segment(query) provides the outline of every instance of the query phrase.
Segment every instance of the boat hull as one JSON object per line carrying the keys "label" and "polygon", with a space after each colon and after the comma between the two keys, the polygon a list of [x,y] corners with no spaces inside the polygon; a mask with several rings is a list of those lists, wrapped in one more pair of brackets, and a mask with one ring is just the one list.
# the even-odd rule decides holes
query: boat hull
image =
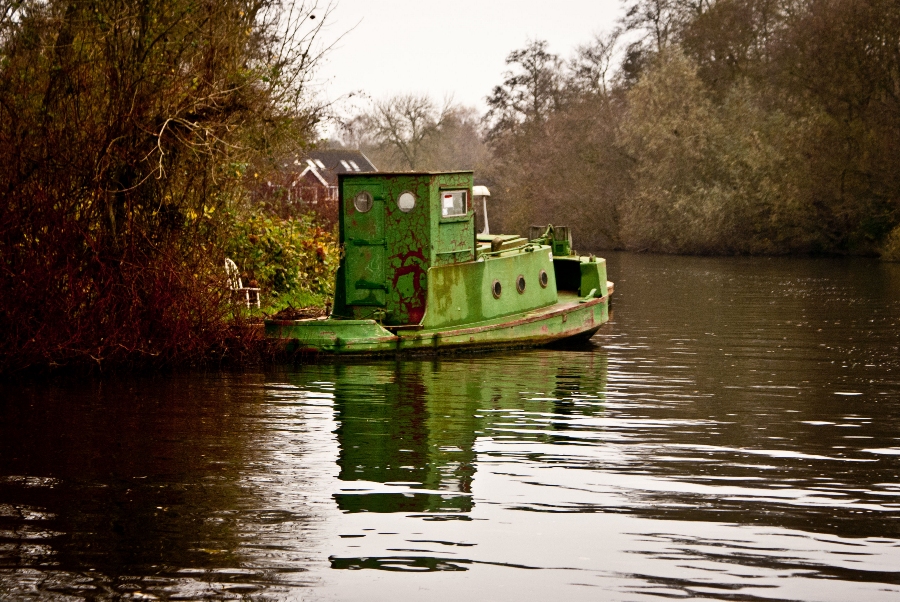
{"label": "boat hull", "polygon": [[284,351],[291,353],[320,353],[340,355],[430,354],[459,351],[538,346],[573,338],[590,338],[609,318],[609,295],[587,299],[561,295],[560,301],[550,306],[505,317],[501,319],[437,330],[396,329],[393,333],[373,320],[272,320],[265,322],[266,336],[282,341]]}

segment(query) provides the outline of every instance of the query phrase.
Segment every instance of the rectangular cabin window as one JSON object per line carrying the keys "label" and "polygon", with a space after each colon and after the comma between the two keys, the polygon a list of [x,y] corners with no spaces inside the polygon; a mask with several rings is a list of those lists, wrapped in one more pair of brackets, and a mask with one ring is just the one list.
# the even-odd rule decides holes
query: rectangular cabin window
{"label": "rectangular cabin window", "polygon": [[441,216],[446,217],[463,216],[467,214],[468,208],[467,199],[468,195],[468,191],[464,190],[457,190],[455,191],[441,191]]}

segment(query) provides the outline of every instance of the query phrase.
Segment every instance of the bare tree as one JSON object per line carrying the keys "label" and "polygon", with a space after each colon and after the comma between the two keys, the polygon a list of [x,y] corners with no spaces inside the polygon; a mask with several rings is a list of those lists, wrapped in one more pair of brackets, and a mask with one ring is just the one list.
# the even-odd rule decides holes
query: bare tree
{"label": "bare tree", "polygon": [[645,49],[655,53],[661,52],[672,44],[677,42],[685,26],[698,18],[712,7],[716,0],[633,0],[628,6],[624,17],[621,22],[626,31],[642,33],[642,39],[640,43]]}
{"label": "bare tree", "polygon": [[525,48],[513,51],[508,56],[505,63],[511,68],[504,73],[504,82],[495,88],[487,100],[489,109],[485,118],[490,127],[488,134],[491,138],[503,132],[515,131],[522,125],[538,124],[545,120],[553,110],[560,108],[563,96],[562,61],[558,55],[549,52],[547,41],[537,40],[528,43]]}
{"label": "bare tree", "polygon": [[430,138],[423,151],[423,165],[429,169],[438,170],[469,170],[482,171],[490,160],[490,152],[481,133],[481,117],[475,108],[454,105],[448,110],[438,131]]}
{"label": "bare tree", "polygon": [[426,170],[472,169],[485,161],[487,151],[480,133],[480,119],[475,109],[452,104],[449,98],[439,105],[427,95],[401,94],[376,101],[367,108],[344,121],[339,146],[364,150],[380,168],[390,170]]}
{"label": "bare tree", "polygon": [[373,136],[398,154],[409,169],[414,170],[421,168],[422,151],[425,145],[440,129],[450,110],[451,103],[448,99],[440,109],[429,96],[423,94],[403,94],[375,102],[372,110],[367,116],[370,131]]}
{"label": "bare tree", "polygon": [[568,64],[569,73],[567,86],[577,92],[583,93],[605,95],[609,94],[610,77],[613,66],[613,58],[623,31],[617,28],[608,33],[596,35],[590,43],[576,47],[576,56]]}

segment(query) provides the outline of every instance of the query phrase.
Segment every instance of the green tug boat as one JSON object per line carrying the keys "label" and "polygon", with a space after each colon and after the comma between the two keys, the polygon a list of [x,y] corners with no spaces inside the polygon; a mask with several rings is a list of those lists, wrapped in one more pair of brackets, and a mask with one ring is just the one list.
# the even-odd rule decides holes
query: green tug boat
{"label": "green tug boat", "polygon": [[[549,226],[532,231],[533,238],[488,234],[485,200],[484,232],[476,233],[472,172],[432,173],[375,173],[339,174],[339,234],[343,255],[337,274],[334,302],[329,317],[292,320],[270,319],[265,322],[266,336],[283,341],[285,351],[333,354],[382,355],[400,353],[422,353],[534,346],[575,338],[589,339],[609,318],[609,301],[614,287],[607,279],[605,259],[573,254],[569,228]],[[475,197],[490,195],[484,186],[474,187]]]}

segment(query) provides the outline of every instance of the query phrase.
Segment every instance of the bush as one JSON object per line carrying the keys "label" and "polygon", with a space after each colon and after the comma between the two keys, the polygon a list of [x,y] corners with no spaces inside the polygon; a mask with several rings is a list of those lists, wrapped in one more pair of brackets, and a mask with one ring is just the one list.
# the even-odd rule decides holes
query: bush
{"label": "bush", "polygon": [[321,303],[333,294],[335,273],[340,259],[339,246],[334,234],[320,227],[312,215],[284,219],[252,212],[247,218],[236,221],[227,250],[228,255],[238,265],[245,284],[255,282],[263,291],[263,301],[269,308],[278,309],[288,304],[315,302]]}
{"label": "bush", "polygon": [[801,151],[816,129],[814,115],[799,120],[767,106],[746,82],[734,83],[721,103],[715,101],[698,76],[696,66],[675,47],[658,57],[657,61],[628,93],[629,110],[620,127],[620,143],[634,159],[635,190],[622,205],[622,240],[627,248],[678,253],[722,254],[741,253],[777,253],[812,250],[818,239],[814,207],[809,195],[809,171]]}
{"label": "bush", "polygon": [[250,351],[259,331],[234,312],[222,262],[236,202],[247,196],[239,168],[311,137],[316,114],[308,105],[305,84],[318,55],[309,47],[323,19],[309,20],[311,8],[287,2],[230,0],[200,3],[189,0],[27,0],[4,4],[0,15],[0,233],[0,373],[39,367],[74,366],[157,366],[200,362]]}

